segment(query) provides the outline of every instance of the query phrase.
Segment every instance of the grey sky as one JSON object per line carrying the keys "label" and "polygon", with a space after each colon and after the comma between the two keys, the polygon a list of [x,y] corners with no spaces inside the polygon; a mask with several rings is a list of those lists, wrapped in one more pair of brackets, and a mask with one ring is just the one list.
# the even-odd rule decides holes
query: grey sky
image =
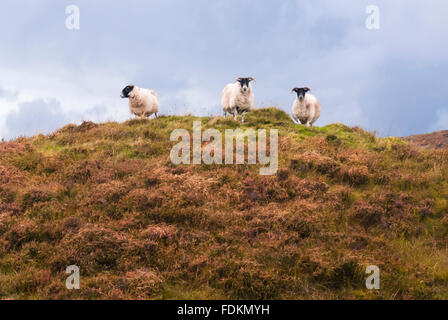
{"label": "grey sky", "polygon": [[[317,125],[339,122],[363,127],[383,135],[406,135],[448,128],[448,91],[445,79],[448,69],[448,2],[442,0],[420,1],[414,0],[374,1],[352,0],[277,1],[233,0],[180,0],[115,2],[102,0],[91,1],[5,0],[0,13],[0,137],[10,138],[24,134],[47,133],[69,122],[114,120],[123,121],[130,117],[126,101],[119,98],[120,89],[131,83],[156,90],[161,96],[161,114],[191,114],[203,115],[222,114],[219,105],[222,87],[239,76],[253,76],[258,80],[254,87],[257,107],[272,105],[289,112],[294,96],[289,91],[296,86],[309,86],[322,103],[323,113]],[[65,27],[66,5],[79,5],[81,15],[80,30],[69,30]],[[369,30],[365,28],[366,8],[370,3],[380,7],[380,30]]]}

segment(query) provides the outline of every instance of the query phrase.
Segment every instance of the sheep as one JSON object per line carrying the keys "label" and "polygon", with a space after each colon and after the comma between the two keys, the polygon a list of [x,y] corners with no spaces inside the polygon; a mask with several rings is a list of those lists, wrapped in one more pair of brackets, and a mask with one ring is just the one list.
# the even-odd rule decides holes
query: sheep
{"label": "sheep", "polygon": [[320,104],[315,96],[310,93],[312,91],[307,87],[303,88],[295,88],[290,92],[296,92],[297,96],[292,106],[292,115],[295,121],[304,124],[309,127],[311,127],[317,121],[321,114],[321,108]]}
{"label": "sheep", "polygon": [[121,94],[121,98],[129,98],[129,106],[131,114],[138,116],[142,119],[149,117],[154,113],[156,118],[158,117],[159,105],[159,101],[157,93],[155,91],[148,89],[140,88],[134,85],[128,85],[123,89]]}
{"label": "sheep", "polygon": [[228,113],[233,114],[234,120],[237,120],[237,115],[242,113],[242,123],[244,123],[245,115],[248,112],[254,110],[254,95],[252,90],[251,81],[257,81],[253,78],[250,77],[246,78],[239,78],[233,83],[226,85],[222,92],[222,97],[221,101],[222,107],[224,114],[224,118]]}

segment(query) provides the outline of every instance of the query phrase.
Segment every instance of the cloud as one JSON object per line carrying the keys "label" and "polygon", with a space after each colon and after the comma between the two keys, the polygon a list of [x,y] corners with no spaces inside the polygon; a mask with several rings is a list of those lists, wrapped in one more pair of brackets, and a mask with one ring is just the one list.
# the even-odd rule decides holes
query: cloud
{"label": "cloud", "polygon": [[174,104],[173,113],[178,114],[191,114],[203,116],[216,114],[220,112],[220,94],[216,92],[210,92],[203,89],[199,87],[191,87],[191,88],[180,90],[175,96]]}
{"label": "cloud", "polygon": [[11,104],[8,112],[3,112],[4,116],[0,120],[0,139],[13,139],[22,136],[30,136],[41,133],[46,134],[50,133],[69,123],[79,124],[83,121],[105,122],[110,121],[125,120],[129,118],[129,112],[126,103],[116,108],[102,105],[95,105],[94,107],[84,110],[65,110],[57,99],[37,99],[35,100],[22,102],[15,104]]}
{"label": "cloud", "polygon": [[17,92],[13,91],[10,90],[2,87],[0,87],[0,99],[2,100],[9,101],[7,102],[15,101],[17,98]]}
{"label": "cloud", "polygon": [[[9,64],[0,63],[2,71],[0,75],[0,137],[9,139],[22,135],[30,135],[29,127],[20,127],[18,123],[27,123],[28,118],[21,122],[17,117],[27,117],[27,113],[21,110],[33,111],[28,108],[30,104],[39,109],[46,108],[50,104],[57,109],[57,119],[66,121],[60,122],[43,121],[39,125],[32,126],[32,133],[46,133],[58,128],[51,124],[58,123],[62,125],[69,123],[78,123],[84,120],[97,121],[124,121],[128,115],[127,103],[119,97],[122,85],[126,84],[125,77],[119,75],[112,70],[106,70],[95,67],[87,68],[91,71],[87,71],[83,68],[74,70],[69,67],[55,63],[47,65],[32,65],[27,69]],[[13,124],[9,123],[10,117],[14,120]],[[4,89],[7,85],[11,89]]]}
{"label": "cloud", "polygon": [[437,131],[444,130],[448,130],[448,108],[443,108],[445,109],[441,109],[437,110],[436,115],[437,113],[436,120],[436,121],[430,125],[428,129],[431,131]]}
{"label": "cloud", "polygon": [[[376,1],[381,11],[381,30],[372,31],[365,28],[366,8],[372,1],[332,0],[266,2],[259,6],[237,0],[217,1],[196,0],[192,3],[179,0],[145,2],[132,0],[124,3],[101,0],[95,1],[77,0],[81,13],[81,30],[69,32],[65,27],[65,2],[40,1],[38,5],[28,0],[6,0],[8,9],[0,12],[0,28],[7,30],[0,42],[0,134],[6,134],[5,114],[18,110],[19,105],[28,101],[58,101],[65,119],[71,123],[82,120],[103,121],[112,120],[121,121],[129,117],[127,102],[118,98],[120,91],[127,83],[153,89],[159,93],[161,114],[220,114],[220,95],[224,86],[239,76],[254,76],[258,81],[254,87],[256,107],[273,105],[289,112],[294,98],[289,92],[293,86],[310,86],[322,103],[323,113],[318,125],[341,122],[379,131],[383,135],[407,135],[445,124],[437,121],[441,108],[448,99],[448,92],[443,88],[448,70],[448,44],[445,40],[448,29],[448,2],[435,0],[429,4],[414,0]],[[425,113],[418,112],[424,106]]]}
{"label": "cloud", "polygon": [[71,117],[75,122],[90,121],[97,122],[118,121],[122,121],[126,120],[130,117],[128,105],[127,100],[123,100],[123,103],[119,105],[113,107],[105,105],[96,105],[89,109],[83,111],[82,113],[72,114]]}
{"label": "cloud", "polygon": [[41,99],[32,101],[20,103],[17,110],[12,111],[7,114],[5,122],[6,126],[7,137],[12,138],[20,136],[30,136],[39,133],[48,133],[63,126],[67,121],[67,117],[62,111],[60,104],[57,100],[44,100]]}

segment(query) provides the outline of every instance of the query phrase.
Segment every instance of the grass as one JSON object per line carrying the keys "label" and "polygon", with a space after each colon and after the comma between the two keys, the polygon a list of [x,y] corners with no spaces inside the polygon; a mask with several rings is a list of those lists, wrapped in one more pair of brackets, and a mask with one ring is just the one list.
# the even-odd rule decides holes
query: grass
{"label": "grass", "polygon": [[[48,136],[41,135],[0,143],[0,298],[7,299],[430,299],[448,299],[448,152],[441,150],[420,150],[397,138],[380,138],[359,128],[336,124],[311,129],[296,125],[284,111],[268,107],[248,114],[244,125],[223,117],[164,116],[154,120],[132,120],[120,123],[69,125]],[[170,141],[170,133],[177,128],[192,130],[193,121],[201,121],[203,129],[274,128],[279,130],[279,168],[276,176],[259,176],[259,165],[172,165],[169,159],[170,150],[175,143]],[[81,269],[81,290],[70,291],[65,288],[65,268],[73,263]],[[368,265],[378,265],[381,271],[381,289],[373,292],[365,288],[365,270]]]}

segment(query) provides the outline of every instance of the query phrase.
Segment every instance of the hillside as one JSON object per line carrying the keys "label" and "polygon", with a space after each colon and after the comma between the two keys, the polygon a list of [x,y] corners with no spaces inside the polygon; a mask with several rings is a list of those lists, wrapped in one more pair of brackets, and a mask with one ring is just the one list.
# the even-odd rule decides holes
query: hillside
{"label": "hillside", "polygon": [[426,134],[416,135],[410,136],[403,139],[410,142],[420,147],[431,149],[448,149],[448,129],[443,131],[439,131]]}
{"label": "hillside", "polygon": [[[275,176],[259,176],[259,165],[173,165],[168,157],[174,142],[170,142],[170,134],[176,127],[191,130],[193,120],[200,120],[203,128],[237,128],[239,124],[230,119],[186,116],[161,117],[154,120],[132,120],[122,123],[69,125],[48,136],[41,135],[0,144],[0,299],[33,298],[48,299],[236,299],[448,299],[448,151],[418,149],[397,138],[378,138],[360,129],[338,124],[310,129],[295,125],[283,111],[271,108],[249,113],[243,128],[279,128],[279,170]],[[81,270],[81,289],[70,291],[65,288],[65,267],[76,264]],[[367,265],[377,265],[381,271],[381,291],[369,291],[365,287]]]}

